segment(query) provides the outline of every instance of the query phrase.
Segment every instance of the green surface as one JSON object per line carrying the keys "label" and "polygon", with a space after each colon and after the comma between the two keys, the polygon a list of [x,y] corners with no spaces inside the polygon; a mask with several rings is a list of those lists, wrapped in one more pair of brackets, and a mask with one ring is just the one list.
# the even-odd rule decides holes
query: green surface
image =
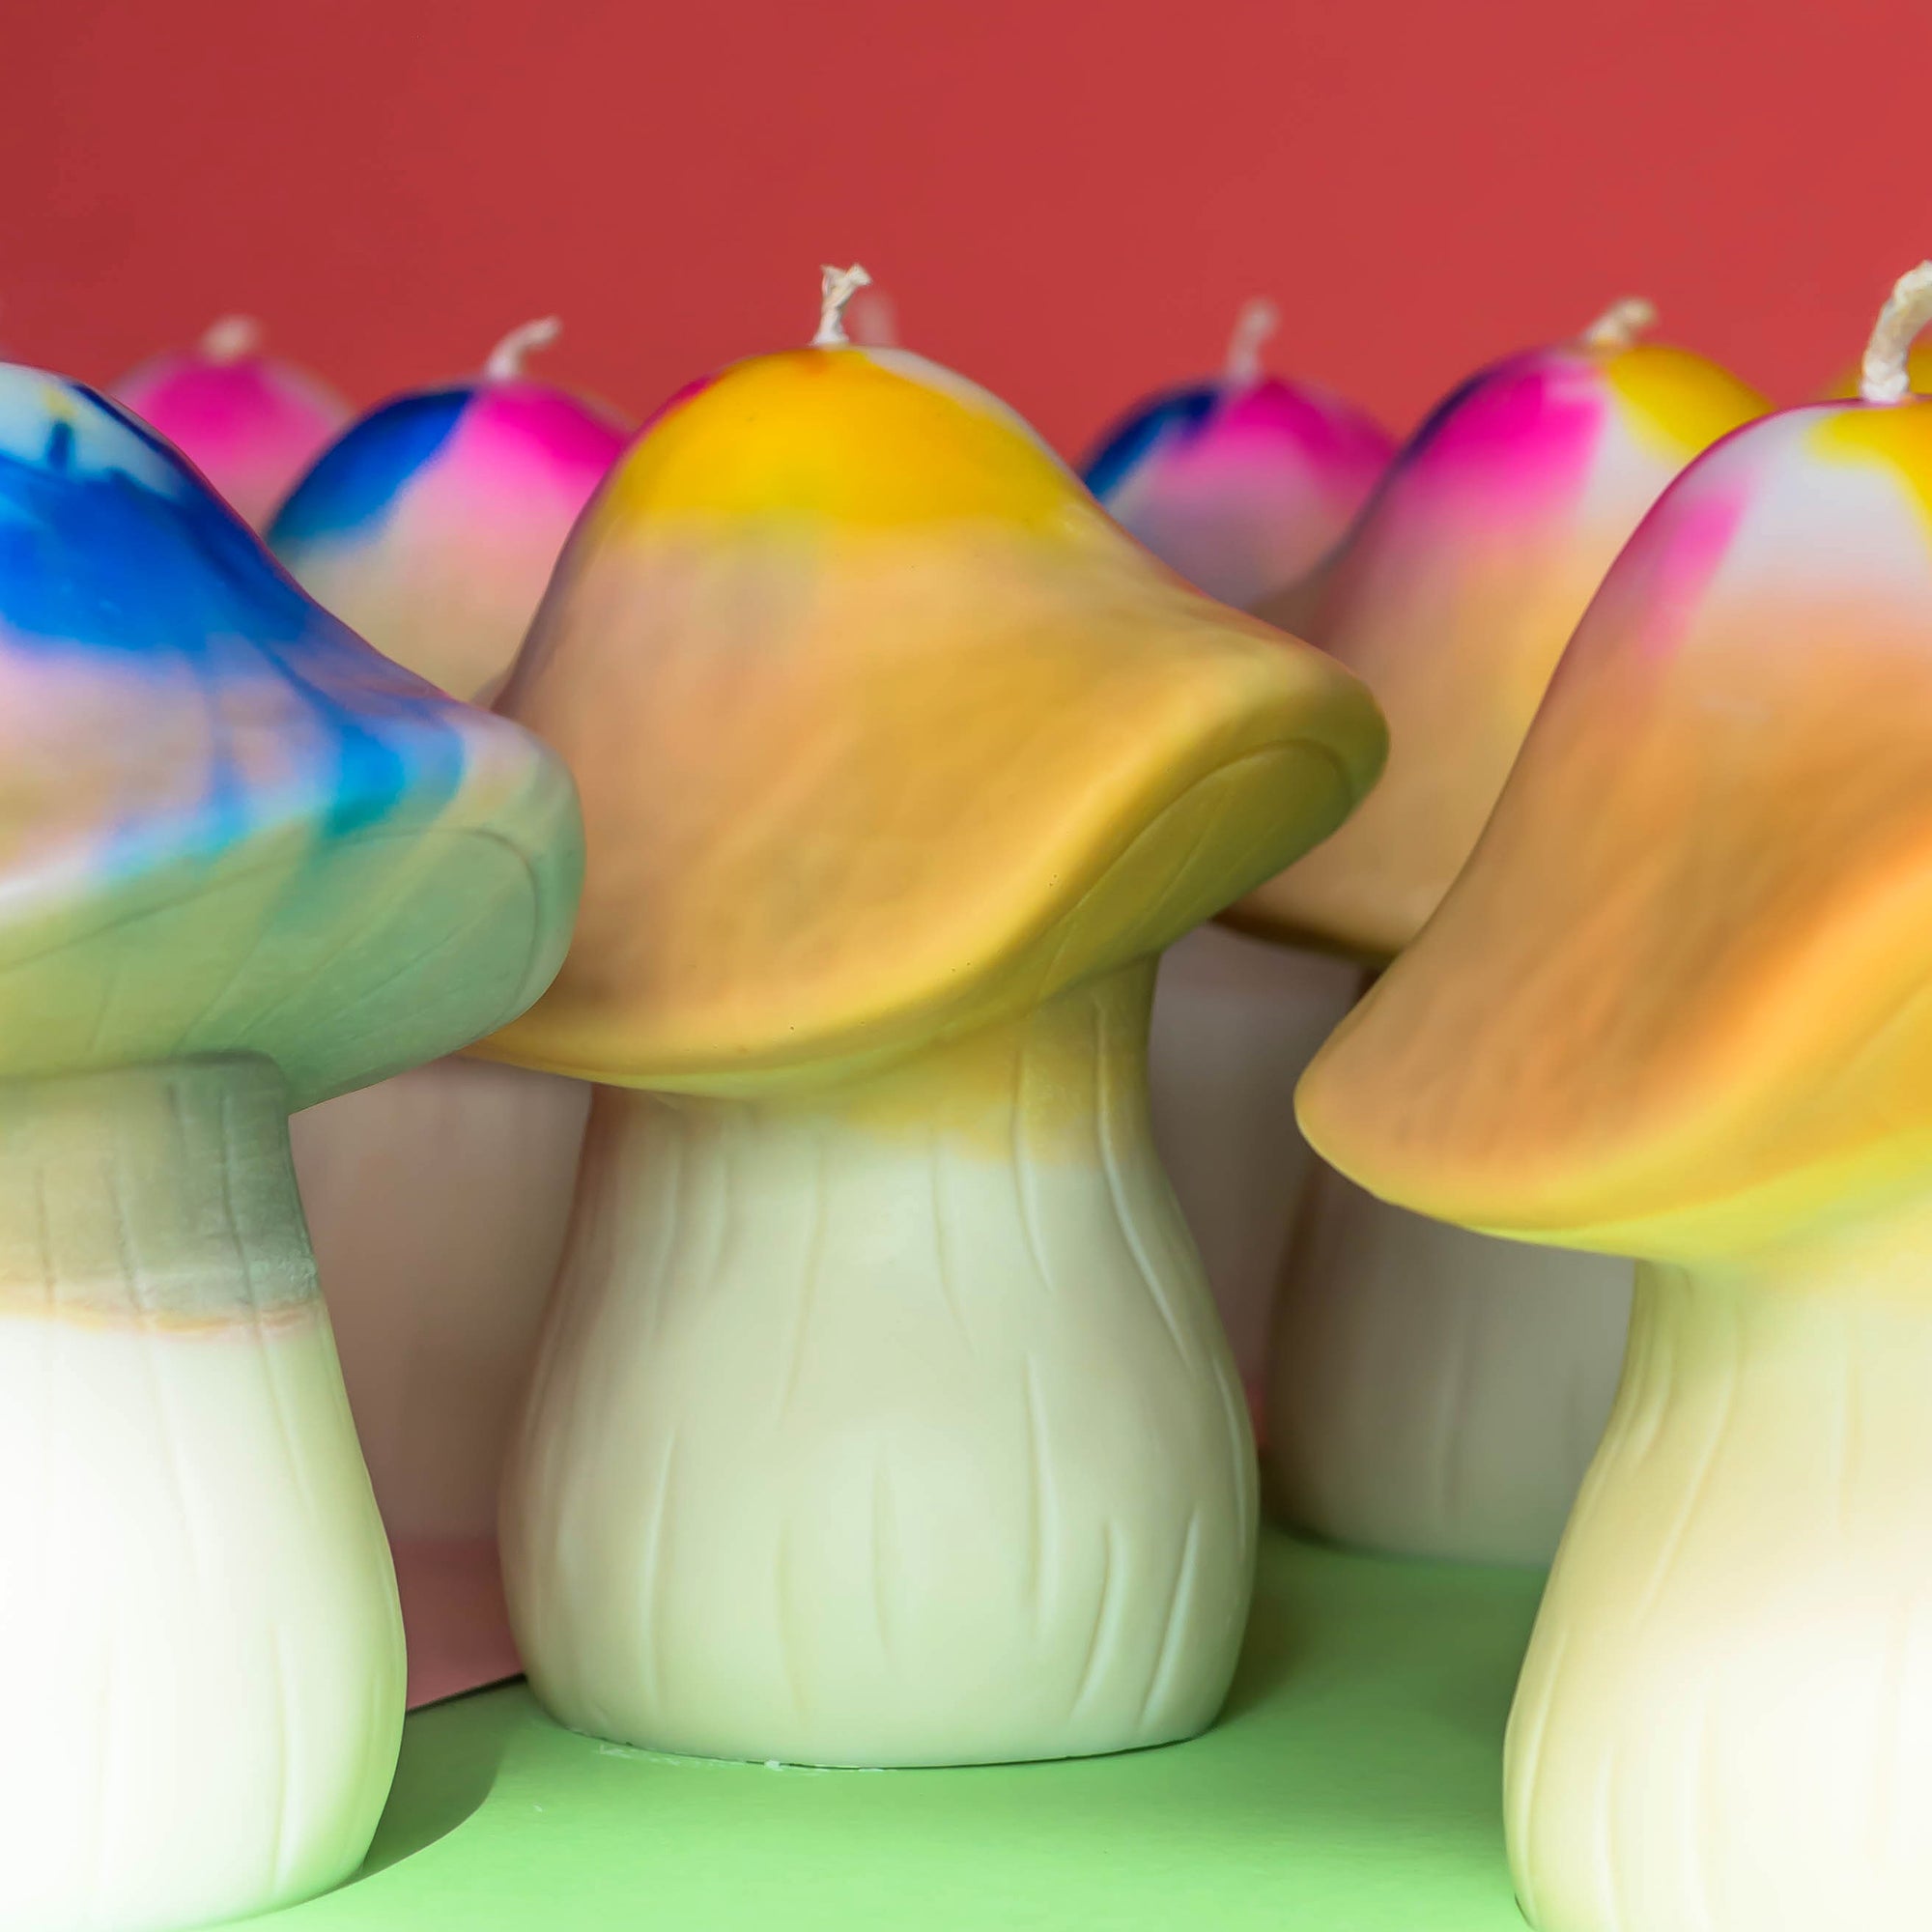
{"label": "green surface", "polygon": [[1016,1767],[889,1772],[818,1771],[686,1760],[598,1743],[552,1725],[520,1684],[433,1707],[410,1719],[395,1790],[364,1873],[343,1889],[263,1921],[298,1932],[507,1932],[507,1928],[891,1928],[933,1932],[1049,1927],[1090,1932],[1521,1932],[1503,1859],[1499,1811],[1500,1742],[1511,1688],[1541,1587],[1539,1576],[1387,1562],[1311,1548],[1266,1537],[1253,1626],[1229,1709],[1217,1728],[1185,1745],[1112,1757]]}

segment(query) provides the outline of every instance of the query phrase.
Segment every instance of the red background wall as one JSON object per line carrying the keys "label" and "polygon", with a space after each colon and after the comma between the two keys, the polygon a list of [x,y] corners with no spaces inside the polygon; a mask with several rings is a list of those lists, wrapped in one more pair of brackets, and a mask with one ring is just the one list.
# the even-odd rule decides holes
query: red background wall
{"label": "red background wall", "polygon": [[1285,308],[1277,363],[1348,388],[1401,423],[1478,361],[1578,326],[1616,294],[1650,293],[1672,337],[1707,350],[1783,396],[1803,396],[1853,359],[1890,277],[1932,249],[1932,7],[1924,0],[1593,0],[1592,5],[1444,0],[734,0],[690,7],[598,0],[15,0],[0,31],[0,341],[12,355],[100,380],[231,308],[263,316],[278,343],[361,398],[473,366],[505,326],[554,308],[568,332],[547,366],[641,411],[690,374],[810,333],[819,261],[863,259],[892,294],[905,339],[987,383],[1070,446],[1139,389],[1213,364],[1237,302],[1265,290]]}

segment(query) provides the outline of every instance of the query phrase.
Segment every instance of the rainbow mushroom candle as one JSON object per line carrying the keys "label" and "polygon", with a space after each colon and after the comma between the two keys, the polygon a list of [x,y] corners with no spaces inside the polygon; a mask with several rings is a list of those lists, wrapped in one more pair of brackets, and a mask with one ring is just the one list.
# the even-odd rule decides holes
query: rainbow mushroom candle
{"label": "rainbow mushroom candle", "polygon": [[[1672,477],[1704,447],[1769,405],[1705,358],[1637,338],[1649,304],[1625,302],[1577,339],[1518,355],[1477,375],[1443,403],[1406,447],[1328,570],[1307,635],[1370,684],[1390,722],[1391,754],[1385,780],[1343,832],[1233,910],[1232,918],[1276,940],[1342,952],[1377,970],[1415,938],[1475,845],[1556,661],[1613,558]],[[1292,1521],[1340,1541],[1404,1553],[1505,1562],[1547,1563],[1610,1404],[1628,1314],[1631,1266],[1613,1258],[1522,1249],[1384,1206],[1317,1163],[1301,1204],[1275,1318],[1265,1413],[1271,1500]]]}
{"label": "rainbow mushroom candle", "polygon": [[815,343],[741,362],[671,399],[580,522],[500,705],[570,759],[586,806],[587,892],[569,960],[552,995],[487,1050],[598,1086],[570,1239],[505,1480],[501,1533],[512,1620],[538,1696],[569,1725],[645,1746],[726,1757],[874,1765],[1048,1758],[1160,1743],[1201,1730],[1225,1695],[1249,1604],[1257,1519],[1252,1439],[1226,1343],[1147,1129],[1143,1050],[1158,951],[1334,828],[1372,781],[1383,753],[1380,718],[1357,681],[1316,652],[1194,592],[1125,537],[1020,419],[983,390],[910,353],[848,346],[838,317],[858,272],[831,272]]}
{"label": "rainbow mushroom candle", "polygon": [[345,1878],[367,1849],[396,1760],[405,1689],[402,1639],[391,1563],[353,1428],[298,1200],[286,1135],[289,1111],[449,1050],[521,1010],[547,983],[564,951],[581,867],[581,834],[568,775],[527,733],[446,698],[368,648],[304,597],[166,442],[93,391],[31,369],[0,369],[0,724],[6,889],[0,930],[0,1544],[14,1554],[0,1603],[0,1924],[42,1932],[148,1932],[254,1913]]}
{"label": "rainbow mushroom candle", "polygon": [[[1245,1381],[1258,1392],[1263,1375],[1267,1322],[1306,1154],[1291,1112],[1293,1081],[1356,996],[1359,975],[1347,961],[1265,944],[1210,922],[1182,938],[1162,960],[1151,1019],[1149,1078],[1155,1141],[1202,1255]],[[1343,535],[1395,451],[1394,440],[1367,414],[1330,392],[1266,372],[1261,352],[1278,323],[1274,304],[1260,298],[1241,311],[1219,377],[1165,390],[1140,404],[1107,433],[1085,469],[1088,482],[1111,513],[1160,557],[1211,594],[1239,605],[1307,579]]]}
{"label": "rainbow mushroom candle", "polygon": [[351,417],[350,406],[315,376],[265,353],[260,327],[249,318],[231,315],[212,325],[193,351],[166,353],[139,365],[112,385],[110,394],[168,439],[252,527],[262,528],[299,475]]}
{"label": "rainbow mushroom candle", "polygon": [[[512,1416],[563,1242],[589,1093],[581,1082],[450,1058],[329,1102],[292,1123],[296,1164],[355,1414],[387,1528],[400,1544],[476,1540],[494,1536],[497,1479]],[[602,405],[526,376],[523,356],[558,332],[549,318],[510,332],[478,377],[388,400],[349,428],[299,483],[270,528],[269,544],[306,591],[392,659],[460,696],[488,699],[516,655],[571,526],[629,439],[629,426]]]}
{"label": "rainbow mushroom candle", "polygon": [[1905,395],[1905,341],[1932,310],[1931,263],[1901,281],[1875,332],[1861,401],[1785,410],[1723,440],[1676,482],[1617,562],[1566,654],[1482,843],[1437,914],[1311,1066],[1300,1116],[1317,1150],[1384,1198],[1491,1234],[1639,1258],[1624,1380],[1547,1589],[1509,1726],[1505,1816],[1518,1897],[1540,1932],[1807,1932],[1932,1924],[1932,404]]}

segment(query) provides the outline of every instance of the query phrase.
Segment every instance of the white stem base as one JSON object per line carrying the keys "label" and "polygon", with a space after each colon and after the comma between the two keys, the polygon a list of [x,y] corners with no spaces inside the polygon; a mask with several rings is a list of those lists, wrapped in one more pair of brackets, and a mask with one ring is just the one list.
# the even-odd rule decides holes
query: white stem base
{"label": "white stem base", "polygon": [[399,1745],[404,1694],[402,1634],[389,1556],[358,1453],[289,1167],[281,1082],[269,1063],[235,1059],[0,1089],[0,1924],[23,1932],[158,1932],[263,1910],[312,1894],[348,1876],[363,1858],[387,1793]]}
{"label": "white stem base", "polygon": [[1506,1818],[1513,1870],[1525,1916],[1545,1932],[1922,1932],[1932,1918],[1932,1317],[1924,1293],[1932,1242],[1921,1235],[1906,1252],[1779,1280],[1641,1271],[1625,1380],[1550,1578],[1511,1717],[1506,1762]]}
{"label": "white stem base", "polygon": [[1389,1207],[1317,1161],[1277,1304],[1267,1385],[1266,1461],[1270,1508],[1290,1523],[1343,1544],[1398,1554],[1509,1564],[1548,1564],[1610,1409],[1628,1325],[1634,1265],[1629,1261],[1495,1239]]}
{"label": "white stem base", "polygon": [[1293,1119],[1293,1089],[1309,1060],[1355,1001],[1362,971],[1347,962],[1257,941],[1211,924],[1190,933],[1163,955],[1153,1007],[1149,1056],[1149,1083],[1155,1144],[1196,1241],[1245,1385],[1258,1393],[1263,1385],[1270,1312],[1281,1276],[1293,1214],[1312,1157]]}
{"label": "white stem base", "polygon": [[1144,1060],[1150,971],[1136,970],[889,1073],[833,1092],[753,1101],[678,1100],[601,1089],[594,1103],[573,1232],[504,1496],[503,1546],[512,1620],[537,1693],[567,1724],[642,1746],[725,1757],[862,1765],[959,1763],[1071,1755],[1171,1741],[1205,1727],[1224,1697],[1246,1618],[1257,1527],[1252,1441],[1225,1341],[1147,1130]]}
{"label": "white stem base", "polygon": [[384,1520],[395,1539],[471,1538],[495,1534],[500,1466],[565,1239],[590,1089],[581,1082],[452,1057],[309,1109],[290,1122],[297,1173],[351,1403]]}

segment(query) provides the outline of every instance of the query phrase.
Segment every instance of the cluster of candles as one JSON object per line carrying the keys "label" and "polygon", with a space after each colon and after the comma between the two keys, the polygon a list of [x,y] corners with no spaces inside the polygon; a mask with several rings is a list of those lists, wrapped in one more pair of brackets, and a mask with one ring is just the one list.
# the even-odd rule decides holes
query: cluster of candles
{"label": "cluster of candles", "polygon": [[9,1054],[0,1092],[0,1520],[22,1572],[0,1597],[12,1738],[0,1761],[0,1921],[35,1932],[158,1932],[273,1907],[338,1883],[364,1856],[397,1761],[405,1660],[389,1542],[499,1534],[511,1622],[536,1695],[569,1726],[668,1752],[867,1767],[1046,1759],[1176,1742],[1215,1720],[1246,1624],[1261,1499],[1244,1377],[1265,1412],[1266,1488],[1286,1522],[1357,1548],[1554,1567],[1511,1723],[1504,1815],[1520,1902],[1540,1932],[1918,1925],[1932,1913],[1932,1404],[1920,995],[1932,965],[1932,408],[1910,394],[1932,265],[1900,281],[1844,398],[1780,410],[1704,357],[1650,341],[1644,303],[1472,377],[1402,447],[1346,401],[1265,372],[1266,312],[1244,315],[1221,377],[1151,399],[1074,475],[995,397],[902,349],[848,343],[841,318],[864,271],[827,271],[818,337],[681,389],[642,429],[526,371],[554,325],[515,330],[475,380],[394,398],[360,418],[234,324],[100,394],[41,371],[0,367],[0,608]]}

